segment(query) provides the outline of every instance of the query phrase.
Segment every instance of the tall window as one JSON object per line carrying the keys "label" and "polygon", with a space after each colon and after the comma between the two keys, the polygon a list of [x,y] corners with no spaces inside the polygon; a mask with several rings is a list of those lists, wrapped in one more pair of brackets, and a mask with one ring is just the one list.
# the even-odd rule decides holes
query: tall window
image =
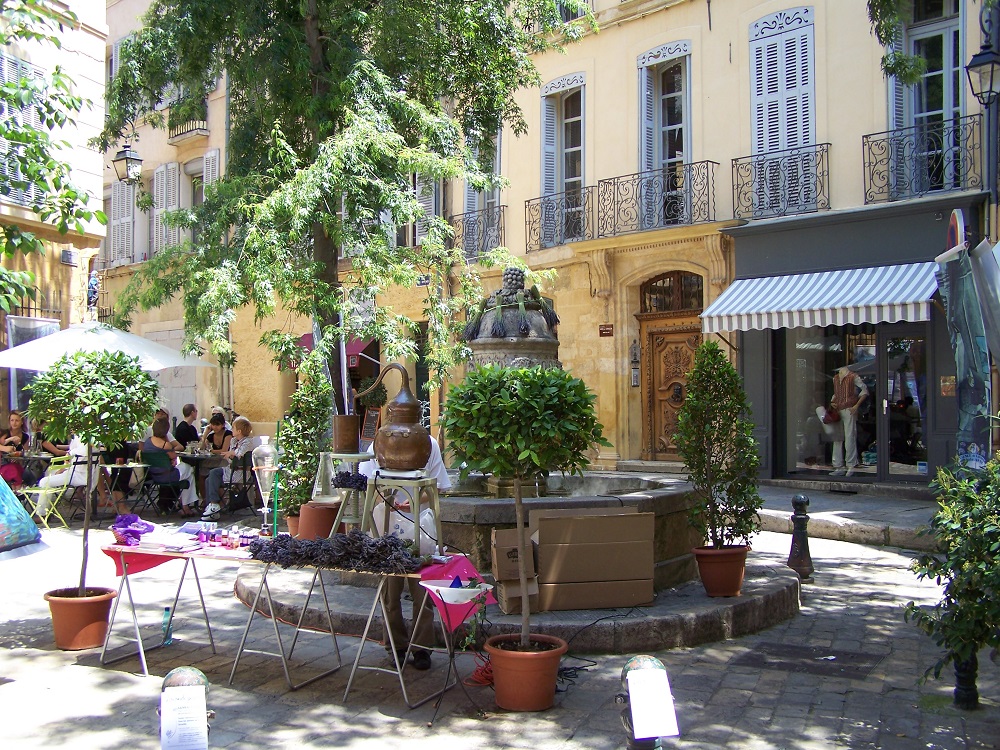
{"label": "tall window", "polygon": [[750,31],[753,166],[756,209],[759,215],[793,213],[815,209],[817,198],[816,178],[818,153],[815,147],[814,32],[811,7],[801,7],[772,14],[755,22]]}
{"label": "tall window", "polygon": [[544,196],[551,196],[549,215],[555,220],[547,222],[546,233],[549,237],[545,243],[551,245],[583,237],[585,228],[584,161],[584,107],[582,86],[559,94],[547,96],[543,101],[543,171],[542,184]]}
{"label": "tall window", "polygon": [[[473,261],[482,253],[493,249],[503,244],[501,227],[500,190],[495,188],[487,191],[476,191],[472,185],[467,183],[464,199],[464,214],[460,228],[462,247],[468,260]],[[491,172],[495,177],[500,175],[501,161],[502,132],[498,132],[495,138],[491,163]]]}
{"label": "tall window", "polygon": [[690,162],[688,80],[690,41],[680,41],[663,45],[645,53],[638,58],[640,94],[640,173],[638,188],[641,229],[649,229],[677,223],[690,216],[690,202],[685,183],[685,163]]}

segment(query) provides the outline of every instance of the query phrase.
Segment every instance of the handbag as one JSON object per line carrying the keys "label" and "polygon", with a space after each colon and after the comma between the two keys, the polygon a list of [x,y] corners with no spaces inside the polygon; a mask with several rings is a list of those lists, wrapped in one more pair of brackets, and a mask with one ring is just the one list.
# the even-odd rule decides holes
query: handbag
{"label": "handbag", "polygon": [[824,424],[833,424],[841,421],[841,417],[838,410],[831,406],[827,406],[822,420]]}

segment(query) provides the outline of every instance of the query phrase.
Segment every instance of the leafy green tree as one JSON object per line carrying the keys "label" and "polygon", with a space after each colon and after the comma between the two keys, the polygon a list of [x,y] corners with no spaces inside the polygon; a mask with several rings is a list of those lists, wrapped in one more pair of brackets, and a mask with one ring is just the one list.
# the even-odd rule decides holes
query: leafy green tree
{"label": "leafy green tree", "polygon": [[[51,223],[61,234],[84,231],[84,223],[93,219],[106,223],[104,213],[87,208],[89,195],[72,183],[70,165],[58,158],[58,152],[69,147],[68,143],[56,139],[55,131],[75,125],[74,116],[92,104],[73,93],[73,80],[57,65],[48,77],[36,77],[23,70],[16,80],[5,80],[0,86],[0,151],[0,195],[16,197],[39,220]],[[60,34],[66,25],[77,21],[72,13],[43,0],[0,0],[0,49],[28,44],[61,48]],[[11,257],[18,254],[44,253],[44,241],[7,214],[0,223],[0,257]],[[7,313],[20,297],[34,297],[34,275],[0,266],[0,309]]]}
{"label": "leafy green tree", "polygon": [[[348,336],[378,337],[388,357],[415,355],[414,321],[372,300],[395,287],[414,288],[420,275],[430,277],[423,311],[429,326],[425,358],[436,380],[466,352],[452,343],[470,299],[478,299],[478,276],[466,265],[460,249],[449,249],[450,227],[441,219],[431,221],[419,247],[397,247],[394,228],[424,218],[410,186],[413,173],[426,180],[466,178],[481,190],[492,184],[488,166],[496,133],[505,122],[519,135],[527,126],[513,96],[519,88],[539,83],[531,56],[573,40],[594,26],[591,14],[565,25],[559,7],[584,8],[578,0],[401,0],[359,3],[355,0],[261,0],[154,0],[139,31],[122,45],[119,72],[109,86],[107,126],[97,143],[106,151],[141,124],[162,126],[185,121],[200,111],[220,75],[227,75],[229,130],[225,179],[207,189],[203,206],[167,219],[194,230],[194,240],[163,252],[144,265],[118,303],[119,324],[127,324],[135,309],[157,307],[176,295],[183,299],[187,350],[197,351],[204,340],[224,364],[233,362],[227,332],[236,310],[250,305],[260,321],[274,313],[275,305],[315,320],[322,335],[314,338],[333,370],[340,369],[334,340]],[[301,359],[289,330],[274,330],[263,341],[284,359]],[[168,90],[182,92],[165,119],[157,107]]]}
{"label": "leafy green tree", "polygon": [[749,545],[749,537],[760,529],[759,510],[763,503],[757,489],[758,454],[749,407],[739,374],[714,340],[700,345],[696,352],[693,369],[687,375],[687,394],[679,411],[675,444],[687,467],[690,480],[701,501],[691,509],[691,522],[716,550],[735,543]]}
{"label": "leafy green tree", "polygon": [[[603,436],[603,427],[597,418],[594,404],[596,398],[583,381],[562,370],[537,367],[516,368],[488,365],[471,370],[463,381],[451,389],[445,407],[442,424],[455,460],[461,464],[463,477],[473,470],[513,480],[518,536],[520,591],[528,591],[524,560],[530,551],[524,520],[522,482],[556,471],[580,475],[590,462],[587,454],[594,446],[611,446]],[[521,648],[527,650],[530,643],[530,610],[527,597],[522,597]]]}
{"label": "leafy green tree", "polygon": [[[46,433],[51,438],[67,443],[73,434],[88,446],[87,487],[92,487],[92,451],[94,446],[103,446],[109,449],[139,438],[150,423],[157,405],[159,385],[156,379],[142,370],[137,359],[120,352],[80,352],[60,358],[49,370],[39,373],[31,384],[31,396],[27,412],[32,421],[44,421]],[[78,595],[84,596],[87,566],[91,503],[85,504],[83,535],[83,554]]]}

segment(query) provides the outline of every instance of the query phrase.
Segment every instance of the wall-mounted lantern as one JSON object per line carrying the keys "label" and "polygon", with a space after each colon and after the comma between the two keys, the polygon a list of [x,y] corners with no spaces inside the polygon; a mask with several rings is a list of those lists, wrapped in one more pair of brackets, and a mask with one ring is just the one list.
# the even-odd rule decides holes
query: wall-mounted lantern
{"label": "wall-mounted lantern", "polygon": [[641,350],[637,340],[634,339],[629,349],[631,368],[631,387],[639,387],[640,381],[640,356]]}

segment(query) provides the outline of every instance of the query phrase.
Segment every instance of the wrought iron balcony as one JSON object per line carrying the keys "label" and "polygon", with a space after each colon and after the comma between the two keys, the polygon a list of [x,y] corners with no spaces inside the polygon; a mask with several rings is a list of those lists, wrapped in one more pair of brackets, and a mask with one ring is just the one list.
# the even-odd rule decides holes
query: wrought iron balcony
{"label": "wrought iron balcony", "polygon": [[718,162],[702,161],[601,180],[598,185],[598,237],[606,237],[667,227],[715,220],[714,172]]}
{"label": "wrought iron balcony", "polygon": [[526,248],[528,252],[564,244],[568,242],[594,239],[595,233],[593,186],[572,190],[528,200],[525,204],[526,238]]}
{"label": "wrought iron balcony", "polygon": [[823,143],[733,159],[734,217],[746,219],[762,219],[830,209],[829,182],[829,144]]}
{"label": "wrought iron balcony", "polygon": [[506,206],[496,206],[483,210],[465,213],[451,217],[451,223],[454,229],[453,246],[462,248],[468,263],[476,262],[482,254],[505,244],[504,235]]}
{"label": "wrought iron balcony", "polygon": [[208,137],[209,133],[207,120],[190,120],[171,127],[168,132],[168,143],[173,145],[195,137]]}
{"label": "wrought iron balcony", "polygon": [[865,170],[865,203],[890,202],[923,196],[929,193],[983,188],[981,115],[977,114],[941,122],[931,123],[863,136],[863,151]]}

